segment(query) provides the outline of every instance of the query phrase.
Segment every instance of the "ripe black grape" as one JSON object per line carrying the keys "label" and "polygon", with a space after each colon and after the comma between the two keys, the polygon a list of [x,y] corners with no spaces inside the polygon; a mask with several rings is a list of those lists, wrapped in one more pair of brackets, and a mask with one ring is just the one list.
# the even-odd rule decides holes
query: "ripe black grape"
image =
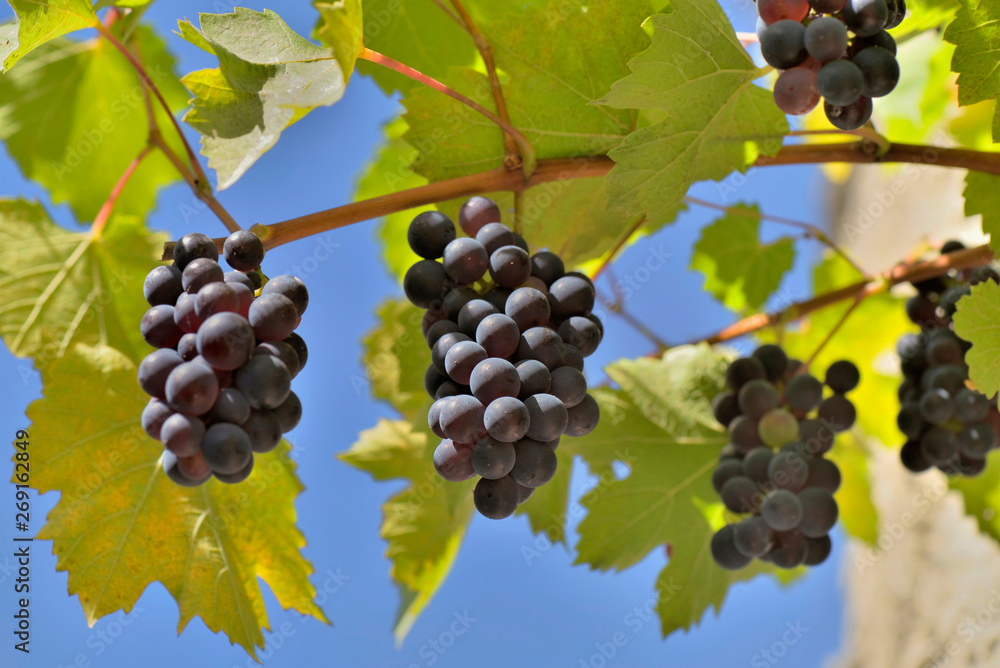
{"label": "ripe black grape", "polygon": [[827,16],[818,18],[812,21],[807,27],[804,34],[804,44],[806,49],[812,57],[821,62],[826,63],[841,57],[848,47],[848,32],[843,22],[836,18]]}
{"label": "ripe black grape", "polygon": [[163,422],[160,431],[160,439],[166,448],[178,457],[189,457],[200,451],[206,431],[205,425],[199,418],[179,413],[174,413]]}
{"label": "ripe black grape", "polygon": [[792,115],[804,115],[816,107],[821,99],[821,95],[818,86],[817,73],[805,67],[793,67],[782,72],[774,83],[773,96],[776,105],[782,112]]}
{"label": "ripe black grape", "polygon": [[183,291],[180,270],[175,266],[158,266],[151,270],[144,280],[143,289],[143,294],[150,306],[155,306],[163,304],[172,306]]}
{"label": "ripe black grape", "polygon": [[434,260],[423,260],[411,266],[405,274],[403,283],[404,291],[408,299],[415,305],[422,308],[428,308],[443,298],[447,285],[448,277],[442,265]]}
{"label": "ripe black grape", "polygon": [[513,246],[517,247],[517,237],[507,226],[497,222],[492,222],[485,225],[476,233],[475,238],[487,251],[491,256],[500,248],[506,246]]}
{"label": "ripe black grape", "polygon": [[569,414],[565,405],[556,397],[551,394],[541,393],[527,398],[524,402],[529,414],[529,426],[527,434],[529,438],[544,442],[552,441],[558,438],[566,431],[569,424]]}
{"label": "ripe black grape", "polygon": [[224,243],[223,255],[227,263],[234,269],[240,271],[251,271],[260,266],[265,254],[265,249],[260,239],[250,231],[238,230],[230,235]]}
{"label": "ripe black grape", "polygon": [[720,492],[720,496],[726,508],[733,512],[739,513],[754,512],[759,505],[761,494],[756,483],[746,476],[734,476],[723,484]]}
{"label": "ripe black grape", "polygon": [[278,358],[268,355],[258,355],[253,357],[235,373],[234,381],[235,387],[243,393],[253,408],[262,409],[272,409],[278,407],[287,398],[290,391],[291,378],[287,368]]}
{"label": "ripe black grape", "polygon": [[163,304],[152,307],[144,314],[140,323],[140,333],[144,340],[152,346],[158,348],[172,348],[177,344],[184,333],[177,325],[174,318],[175,307]]}
{"label": "ripe black grape", "polygon": [[825,378],[826,383],[834,392],[841,393],[849,392],[857,387],[860,382],[860,373],[856,365],[847,360],[840,360],[830,365],[827,370]]}
{"label": "ripe black grape", "polygon": [[513,514],[521,500],[521,485],[509,475],[496,480],[481,478],[474,489],[473,498],[476,509],[485,517],[492,519],[503,519]]}
{"label": "ripe black grape", "polygon": [[710,547],[713,559],[719,566],[728,570],[738,570],[747,566],[753,559],[745,555],[738,550],[735,543],[734,527],[730,525],[725,525],[712,536]]}
{"label": "ripe black grape", "polygon": [[196,361],[186,362],[174,368],[168,376],[165,387],[167,404],[176,411],[195,416],[204,414],[212,408],[219,394],[219,382],[211,367]]}
{"label": "ripe black grape", "polygon": [[547,251],[541,251],[531,256],[532,275],[544,281],[547,286],[552,284],[556,280],[565,274],[565,266],[561,259],[554,253]]}
{"label": "ripe black grape", "polygon": [[282,275],[269,280],[263,287],[261,291],[261,296],[276,294],[282,295],[291,301],[295,308],[298,317],[301,318],[305,312],[309,303],[308,291],[303,281],[295,276],[289,275]]}
{"label": "ripe black grape", "polygon": [[522,332],[533,327],[543,326],[547,324],[551,313],[551,309],[548,298],[539,291],[531,288],[518,288],[508,297],[505,306],[505,314],[514,321]]}
{"label": "ripe black grape", "polygon": [[459,443],[474,443],[484,436],[486,432],[483,422],[485,408],[479,400],[469,395],[458,395],[449,398],[441,407],[440,418],[440,427],[447,437]]}
{"label": "ripe black grape", "polygon": [[760,44],[762,56],[767,63],[776,69],[787,70],[803,63],[808,57],[804,41],[806,28],[796,20],[784,19],[770,24],[763,32],[760,39]]}
{"label": "ripe black grape", "polygon": [[563,343],[558,334],[546,327],[533,327],[523,332],[515,355],[519,360],[532,359],[542,362],[550,371],[564,365],[564,352]]}
{"label": "ripe black grape", "polygon": [[472,478],[476,473],[471,462],[472,448],[465,445],[457,446],[452,440],[444,439],[436,447],[433,454],[433,464],[437,473],[446,480],[453,482],[459,482]]}
{"label": "ripe black grape", "polygon": [[481,299],[475,299],[469,301],[460,309],[457,321],[460,331],[471,338],[475,337],[480,323],[487,317],[491,315],[498,314],[496,307],[489,302]]}
{"label": "ripe black grape", "polygon": [[299,317],[293,302],[284,295],[274,293],[262,295],[254,300],[249,310],[249,323],[258,339],[265,341],[278,341],[288,338],[297,326]]}
{"label": "ripe black grape", "polygon": [[760,504],[760,510],[761,516],[770,528],[776,531],[790,531],[798,526],[803,516],[803,506],[797,495],[785,489],[779,489],[768,493]]}
{"label": "ripe black grape", "polygon": [[454,381],[462,385],[469,385],[473,371],[479,363],[487,359],[486,351],[476,343],[470,340],[457,342],[449,348],[444,360],[444,371]]}
{"label": "ripe black grape", "polygon": [[225,312],[212,315],[200,327],[197,336],[197,351],[214,369],[235,370],[247,363],[252,358],[255,347],[255,333],[248,320],[234,313]]}
{"label": "ripe black grape", "polygon": [[459,211],[459,224],[463,231],[470,237],[475,237],[484,226],[490,223],[501,222],[501,213],[499,208],[493,200],[480,196],[473,196],[462,205]]}
{"label": "ripe black grape", "polygon": [[534,440],[529,437],[521,440],[514,444],[516,460],[509,475],[519,484],[526,487],[538,487],[550,481],[554,475],[557,467],[557,458],[552,448],[545,443]]}
{"label": "ripe black grape", "polygon": [[457,322],[447,319],[443,319],[432,324],[428,329],[425,336],[428,346],[432,347],[442,336],[448,333],[456,332],[460,331]]}
{"label": "ripe black grape", "polygon": [[810,488],[799,492],[798,497],[802,507],[802,516],[797,528],[804,536],[812,538],[819,538],[827,534],[834,526],[838,517],[838,507],[831,492],[816,488]]}
{"label": "ripe black grape", "polygon": [[[514,320],[504,314],[496,313],[487,316],[480,320],[475,333],[475,340],[487,353],[490,357],[507,358],[511,357],[516,351],[520,342],[520,331]],[[433,345],[429,334],[428,342]]]}
{"label": "ripe black grape", "polygon": [[854,56],[853,61],[862,72],[864,80],[862,94],[869,97],[882,97],[889,94],[897,85],[900,75],[899,65],[894,55],[882,47],[874,46],[862,50]]}
{"label": "ripe black grape", "polygon": [[489,263],[489,257],[484,247],[474,239],[465,237],[453,240],[445,247],[442,262],[443,267],[448,276],[457,284],[471,284],[482,278],[488,269]]}
{"label": "ripe black grape", "polygon": [[217,399],[210,411],[203,416],[204,420],[210,424],[225,422],[241,425],[250,417],[251,407],[245,396],[239,391],[234,388],[227,388],[221,390]]}
{"label": "ripe black grape", "polygon": [[220,423],[209,427],[205,433],[202,448],[202,454],[214,473],[228,475],[236,474],[246,467],[252,459],[252,450],[250,437],[238,426],[227,423]]}
{"label": "ripe black grape", "polygon": [[771,383],[763,380],[754,380],[743,385],[738,394],[738,405],[742,413],[753,419],[758,420],[770,411],[778,407],[779,403],[779,396]]}
{"label": "ripe black grape", "polygon": [[821,94],[828,104],[843,107],[853,104],[861,97],[864,86],[864,77],[859,67],[850,61],[844,60],[836,60],[826,64],[820,69],[817,79],[817,85]]}
{"label": "ripe black grape", "polygon": [[773,539],[773,531],[761,517],[753,516],[745,519],[734,526],[734,544],[737,550],[746,557],[754,558],[763,556],[771,547]]}
{"label": "ripe black grape", "polygon": [[178,458],[168,450],[162,454],[161,465],[162,469],[169,479],[176,484],[186,487],[195,487],[205,483],[211,477],[211,473],[207,476],[200,479],[193,479],[189,478],[181,472]]}
{"label": "ripe black grape", "polygon": [[568,417],[568,423],[565,429],[565,435],[575,437],[579,437],[584,436],[594,430],[599,422],[600,414],[599,404],[589,393],[579,404],[567,409]]}
{"label": "ripe black grape", "polygon": [[844,9],[844,21],[849,29],[862,37],[875,35],[886,27],[889,21],[889,12],[886,0],[848,0]]}
{"label": "ripe black grape", "polygon": [[728,367],[725,375],[726,383],[730,390],[734,392],[738,392],[744,384],[752,380],[768,378],[764,365],[756,359],[752,358],[740,358],[732,362]]}
{"label": "ripe black grape", "polygon": [[[476,363],[469,377],[469,383],[473,396],[486,405],[501,397],[510,397],[516,400],[521,388],[520,378],[514,365],[502,358],[485,358]],[[466,342],[457,345],[449,352],[449,356],[461,350],[461,346],[472,345],[479,345]]]}
{"label": "ripe black grape", "polygon": [[484,413],[484,425],[489,435],[500,442],[513,443],[518,441],[526,436],[530,422],[530,415],[526,406],[518,399],[511,397],[499,397],[488,404]]}
{"label": "ripe black grape", "polygon": [[712,477],[712,483],[714,488],[717,493],[721,492],[722,486],[732,478],[743,475],[744,471],[743,464],[737,460],[727,460],[720,463],[718,467],[714,470]]}
{"label": "ripe black grape", "polygon": [[[823,384],[815,377],[806,373],[793,376],[785,386],[784,398],[790,409],[803,413],[808,413],[815,409],[822,400]],[[827,375],[829,376],[829,369]]]}
{"label": "ripe black grape", "polygon": [[595,291],[592,284],[576,276],[563,276],[550,284],[548,299],[550,303],[552,316],[560,320],[574,316],[583,316],[591,311],[595,303]]}
{"label": "ripe black grape", "polygon": [[141,417],[141,425],[144,431],[152,438],[156,440],[160,440],[162,423],[175,412],[163,401],[152,397],[143,410]]}
{"label": "ripe black grape", "polygon": [[173,248],[173,255],[174,265],[178,270],[183,271],[189,263],[196,259],[203,258],[217,263],[219,254],[215,243],[209,236],[199,233],[188,233],[181,237]]}
{"label": "ripe black grape", "polygon": [[824,110],[828,120],[835,127],[842,130],[857,130],[866,124],[871,118],[873,111],[872,97],[862,96],[851,104],[845,105],[836,105],[829,101],[824,101]]}
{"label": "ripe black grape", "polygon": [[193,294],[197,293],[201,288],[210,283],[215,282],[224,282],[224,273],[216,261],[199,257],[198,259],[192,260],[182,272],[182,284],[184,291]]}
{"label": "ripe black grape", "polygon": [[506,288],[516,288],[524,283],[531,275],[531,264],[529,255],[522,249],[514,245],[508,245],[499,248],[489,256],[489,274],[497,285]]}
{"label": "ripe black grape", "polygon": [[595,352],[602,339],[602,333],[598,325],[590,318],[578,316],[572,316],[559,324],[558,333],[562,340],[578,349],[582,357],[587,357]]}
{"label": "ripe black grape", "polygon": [[471,451],[471,463],[475,473],[486,479],[501,479],[511,473],[515,465],[516,456],[515,445],[511,442],[501,442],[488,435],[476,442]]}
{"label": "ripe black grape", "polygon": [[145,357],[138,367],[137,378],[139,385],[148,395],[163,400],[166,396],[165,389],[167,378],[173,369],[184,362],[180,355],[174,350],[167,348],[155,350]]}
{"label": "ripe black grape", "polygon": [[419,256],[428,260],[435,260],[441,258],[448,243],[454,240],[457,236],[454,224],[449,217],[438,211],[427,211],[421,213],[414,218],[408,227],[407,238],[410,248]]}
{"label": "ripe black grape", "polygon": [[279,418],[274,411],[252,409],[249,418],[240,425],[250,440],[251,446],[254,453],[263,453],[270,452],[280,443],[282,432],[282,426]]}

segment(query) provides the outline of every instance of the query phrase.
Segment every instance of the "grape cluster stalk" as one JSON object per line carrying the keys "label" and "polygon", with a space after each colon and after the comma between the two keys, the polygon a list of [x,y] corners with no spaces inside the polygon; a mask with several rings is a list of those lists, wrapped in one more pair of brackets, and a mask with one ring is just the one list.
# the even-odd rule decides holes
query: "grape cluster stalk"
{"label": "grape cluster stalk", "polygon": [[[965,354],[972,345],[954,334],[952,318],[962,297],[970,293],[970,286],[986,281],[1000,282],[1000,275],[992,266],[985,265],[964,271],[954,271],[948,275],[913,283],[919,294],[907,300],[906,311],[911,321],[920,326],[920,333],[907,333],[896,343],[904,379],[899,388],[900,410],[896,424],[907,439],[900,452],[902,463],[908,470],[917,473],[936,467],[947,474],[974,477],[985,471],[987,454],[997,448],[1000,423],[996,396],[988,397],[970,386]],[[941,249],[942,255],[966,248],[960,241],[948,241]]]}
{"label": "grape cluster stalk", "polygon": [[308,304],[308,290],[300,279],[285,274],[265,282],[258,270],[265,253],[261,241],[252,233],[240,230],[226,238],[223,255],[233,271],[223,272],[214,240],[195,232],[182,237],[173,249],[173,264],[154,267],[144,280],[143,293],[151,308],[143,315],[139,329],[145,341],[157,349],[142,360],[137,373],[139,385],[151,398],[140,416],[143,430],[164,444],[162,468],[172,481],[187,488],[203,484],[213,477],[230,484],[244,481],[253,470],[253,454],[270,452],[301,420],[302,406],[290,383],[307,362],[307,345],[295,331]]}
{"label": "grape cluster stalk", "polygon": [[725,371],[728,389],[713,400],[714,417],[727,428],[730,441],[723,449],[711,481],[728,511],[745,516],[736,523],[726,524],[712,536],[711,550],[715,563],[728,570],[744,569],[756,558],[784,569],[822,564],[833,548],[829,533],[838,519],[839,509],[833,496],[842,481],[838,466],[823,456],[833,448],[836,434],[852,427],[856,419],[856,409],[846,395],[860,383],[860,372],[852,362],[843,359],[828,366],[824,382],[807,372],[801,361],[790,359],[780,346],[765,343],[749,357],[734,360]]}
{"label": "grape cluster stalk", "polygon": [[833,126],[842,130],[856,130],[869,122],[873,109],[873,99],[887,95],[897,86],[900,74],[895,40],[887,31],[898,26],[906,14],[905,0],[757,0],[758,18],[757,29],[762,55],[766,62],[780,72],[773,89],[775,103],[784,113],[795,115],[807,114],[823,100],[826,116]]}
{"label": "grape cluster stalk", "polygon": [[410,302],[426,310],[422,327],[433,360],[425,375],[425,388],[434,401],[428,412],[428,426],[441,440],[433,452],[434,468],[445,480],[458,482],[481,476],[474,489],[474,503],[481,515],[495,520],[508,517],[557,471],[556,450],[563,435],[578,437],[592,432],[599,420],[599,405],[589,393],[583,359],[595,352],[603,336],[603,324],[592,312],[596,295],[592,281],[582,273],[566,271],[563,261],[551,251],[530,252],[524,239],[502,223],[499,207],[489,198],[474,197],[462,204],[458,224],[467,236],[459,237],[452,219],[435,210],[416,215],[408,229],[408,244],[421,259],[410,267],[404,278],[404,290]]}

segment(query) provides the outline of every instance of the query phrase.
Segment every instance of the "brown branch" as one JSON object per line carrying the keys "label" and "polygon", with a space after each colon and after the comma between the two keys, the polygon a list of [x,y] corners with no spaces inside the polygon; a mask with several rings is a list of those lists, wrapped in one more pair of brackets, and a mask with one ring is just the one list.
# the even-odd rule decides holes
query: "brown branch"
{"label": "brown branch", "polygon": [[141,163],[153,148],[152,144],[147,144],[127,166],[100,209],[91,225],[91,238],[98,238],[102,232],[118,199],[132,176]]}
{"label": "brown branch", "polygon": [[[461,18],[465,29],[470,35],[484,62],[498,114],[507,125],[511,125],[506,104],[496,70],[496,66],[491,46],[487,38],[469,14],[460,0],[451,0],[451,3]],[[517,150],[520,144],[512,134],[505,132],[504,139],[506,153],[505,166],[512,171],[522,166],[525,168],[525,175],[529,177],[534,167],[533,155],[530,164],[527,155],[519,154]],[[520,158],[524,158],[523,165]]]}

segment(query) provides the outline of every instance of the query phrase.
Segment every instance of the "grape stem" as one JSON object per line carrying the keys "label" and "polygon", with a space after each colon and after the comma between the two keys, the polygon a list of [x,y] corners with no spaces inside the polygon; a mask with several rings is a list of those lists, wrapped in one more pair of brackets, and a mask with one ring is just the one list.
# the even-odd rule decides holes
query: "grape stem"
{"label": "grape stem", "polygon": [[128,165],[111,191],[94,219],[90,232],[93,239],[99,238],[119,197],[137,168],[154,147],[152,144],[147,144]]}
{"label": "grape stem", "polygon": [[[515,128],[507,121],[488,110],[469,98],[435,79],[385,55],[362,46],[359,57],[365,60],[382,65],[429,87],[443,93],[474,110],[491,121],[512,137],[521,150],[523,158],[521,166],[526,179],[529,177],[537,164],[534,148],[525,135]],[[514,165],[513,170],[518,166]]]}
{"label": "grape stem", "polygon": [[787,136],[813,136],[836,135],[851,135],[860,137],[872,143],[876,148],[876,156],[884,156],[891,146],[891,142],[884,136],[880,134],[871,127],[863,127],[853,130],[829,129],[803,130],[790,131]]}

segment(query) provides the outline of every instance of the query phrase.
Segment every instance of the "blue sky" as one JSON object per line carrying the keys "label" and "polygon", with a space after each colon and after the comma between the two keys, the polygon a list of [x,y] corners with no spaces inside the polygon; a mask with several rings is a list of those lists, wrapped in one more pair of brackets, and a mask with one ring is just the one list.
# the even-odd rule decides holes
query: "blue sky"
{"label": "blue sky", "polygon": [[[380,537],[381,503],[404,483],[378,483],[334,459],[362,431],[393,412],[357,390],[355,380],[362,376],[360,338],[374,323],[374,309],[383,298],[402,294],[381,263],[372,221],[275,249],[264,262],[271,274],[284,272],[314,252],[318,243],[335,244],[332,254],[307,277],[312,303],[299,331],[310,346],[310,363],[293,384],[304,405],[304,419],[290,437],[306,491],[295,502],[323,606],[334,627],[283,610],[264,586],[272,630],[262,657],[265,666],[593,666],[773,666],[759,652],[792,638],[781,661],[798,666],[817,666],[839,647],[843,604],[838,582],[842,535],[832,558],[787,589],[766,578],[733,587],[720,616],[708,611],[698,628],[661,640],[658,620],[643,609],[656,599],[653,584],[667,557],[660,549],[634,568],[619,574],[600,574],[572,564],[573,554],[537,543],[523,518],[494,522],[478,517],[472,522],[454,571],[399,650],[390,633],[398,601]],[[13,650],[7,623],[3,625],[2,665],[57,666],[253,666],[246,652],[211,632],[197,618],[177,637],[178,606],[159,583],[149,586],[129,617],[117,612],[88,629],[78,598],[67,596],[67,574],[57,573],[49,542],[32,546],[32,653],[28,658]],[[243,225],[285,219],[349,202],[356,177],[380,142],[381,128],[399,109],[368,80],[356,76],[341,103],[314,112],[284,133],[279,143],[219,198]],[[628,306],[667,341],[676,342],[707,334],[730,321],[732,316],[701,290],[701,277],[686,269],[699,229],[713,219],[711,212],[696,210],[683,214],[676,224],[630,248],[615,265],[617,276],[632,276],[655,248],[671,257],[631,298]],[[797,167],[751,171],[736,197],[762,203],[768,213],[823,223],[824,184],[816,169]],[[11,434],[26,426],[25,407],[40,396],[41,384],[29,361],[16,359],[0,350],[0,422]],[[185,216],[195,200],[180,184],[162,192],[148,225],[176,237],[193,230],[221,236],[225,228],[207,211]],[[611,319],[601,350],[587,361],[591,381],[600,380],[600,366],[618,358],[645,354],[651,344],[619,320]],[[162,35],[170,33],[179,17],[229,10],[222,2],[184,0],[155,3],[147,15]],[[42,189],[24,180],[5,152],[0,153],[0,195],[38,198],[51,205]],[[277,5],[278,12],[299,34],[309,34],[316,15],[306,1]],[[9,620],[15,604],[7,547],[0,555],[0,618]],[[215,65],[208,55],[169,34],[183,72]],[[784,294],[804,297],[810,247],[804,247]],[[739,30],[753,30],[752,3],[725,4]],[[713,184],[701,184],[691,194],[725,205],[737,201]],[[58,499],[54,493],[33,499],[34,531]],[[575,498],[593,481],[579,471],[572,482]],[[66,207],[50,207],[60,224],[75,225]],[[3,519],[0,540],[10,546],[10,521]],[[5,5],[0,20],[12,15]],[[256,10],[269,5],[246,3]]]}

